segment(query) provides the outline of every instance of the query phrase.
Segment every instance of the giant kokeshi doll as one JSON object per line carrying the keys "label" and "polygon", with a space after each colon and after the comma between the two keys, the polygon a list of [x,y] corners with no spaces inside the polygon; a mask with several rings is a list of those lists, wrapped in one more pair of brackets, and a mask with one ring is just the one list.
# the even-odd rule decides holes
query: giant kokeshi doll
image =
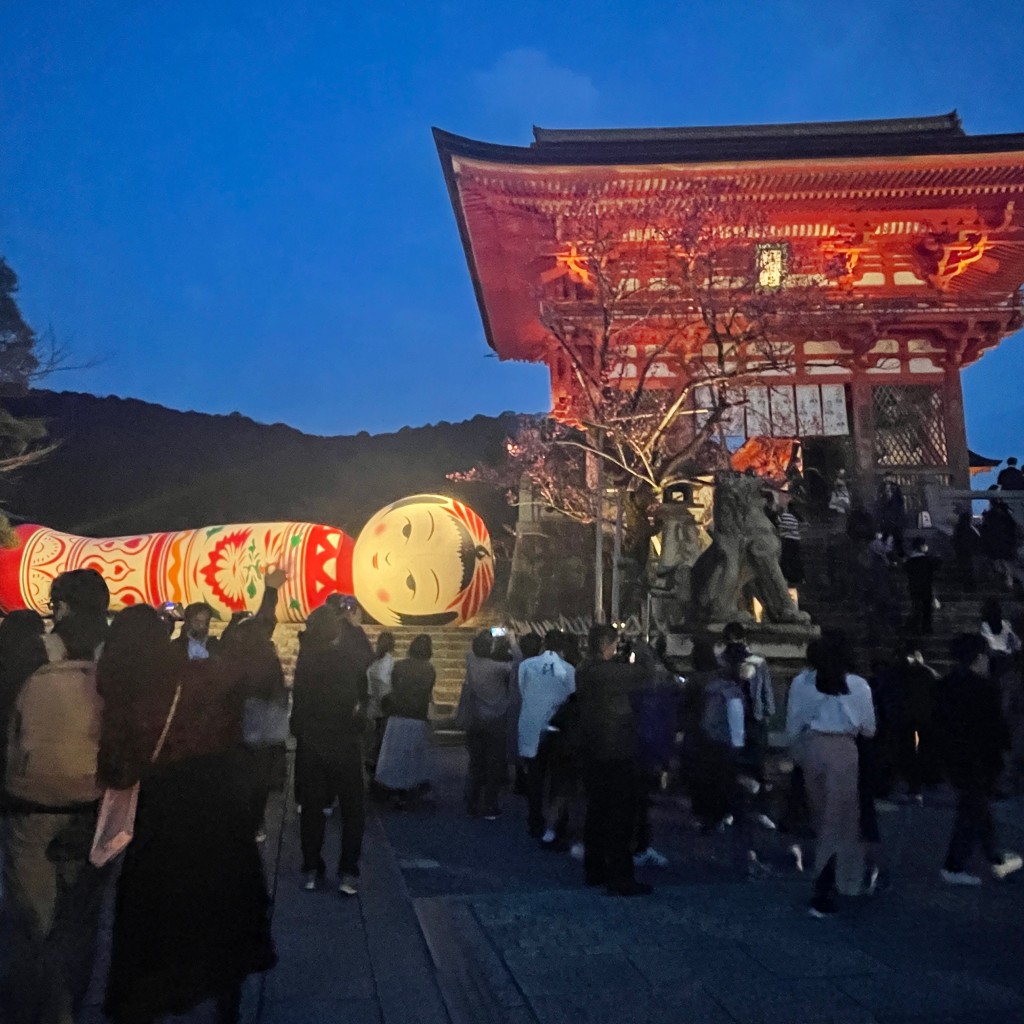
{"label": "giant kokeshi doll", "polygon": [[[385,624],[459,624],[474,616],[490,592],[494,576],[490,538],[481,518],[463,503],[439,495],[418,495],[395,502],[377,513],[355,541],[340,529],[320,524],[288,522],[221,525],[192,530],[111,538],[85,538],[34,525],[18,526],[16,548],[0,549],[0,607],[5,612],[24,607],[47,613],[50,585],[57,574],[76,568],[96,568],[109,584],[112,610],[137,604],[208,602],[222,619],[240,610],[256,611],[262,595],[262,578],[270,565],[286,568],[289,578],[278,599],[277,613],[280,620],[301,622],[332,593],[354,593],[370,614]],[[355,558],[363,559],[356,573]]]}
{"label": "giant kokeshi doll", "polygon": [[352,555],[354,592],[367,611],[381,623],[392,625],[442,625],[468,621],[475,615],[490,592],[494,578],[493,557],[489,535],[481,518],[463,503],[438,495],[418,495],[394,502],[374,515],[360,533]]}

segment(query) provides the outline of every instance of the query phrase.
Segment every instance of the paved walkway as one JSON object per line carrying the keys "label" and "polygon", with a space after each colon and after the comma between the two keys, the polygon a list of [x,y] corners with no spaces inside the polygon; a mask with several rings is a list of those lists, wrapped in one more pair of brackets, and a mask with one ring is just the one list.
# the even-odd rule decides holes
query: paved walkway
{"label": "paved walkway", "polygon": [[[369,818],[360,897],[347,900],[330,890],[307,894],[298,885],[297,821],[290,801],[277,801],[265,858],[275,887],[274,928],[281,964],[265,977],[250,980],[245,999],[246,1024],[420,1024],[496,1021],[502,1024],[638,1024],[668,1022],[807,1024],[814,1022],[957,1024],[1024,1021],[1024,878],[973,890],[946,888],[936,880],[950,821],[949,799],[941,794],[923,808],[907,806],[881,817],[894,880],[893,892],[868,900],[851,900],[840,920],[816,922],[804,914],[809,882],[791,869],[780,838],[761,832],[762,855],[778,869],[768,882],[739,881],[730,836],[696,836],[683,809],[667,798],[656,810],[656,844],[673,859],[670,867],[643,876],[657,886],[653,897],[623,901],[581,887],[581,866],[565,855],[541,852],[527,837],[521,800],[506,796],[506,815],[494,824],[464,817],[459,797],[465,755],[459,749],[437,749],[437,806],[401,813],[380,809]],[[1024,812],[1018,803],[999,805],[1005,845],[1024,846]],[[190,1024],[213,1020],[205,1006],[187,1019]],[[329,830],[328,863],[337,849],[337,830]],[[94,1007],[87,1024],[102,1020]]]}

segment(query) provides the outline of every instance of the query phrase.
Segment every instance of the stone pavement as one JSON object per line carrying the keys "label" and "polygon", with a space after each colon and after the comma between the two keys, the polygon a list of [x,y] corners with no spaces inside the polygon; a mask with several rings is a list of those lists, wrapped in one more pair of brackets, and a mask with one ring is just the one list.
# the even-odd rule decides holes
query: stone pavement
{"label": "stone pavement", "polygon": [[[402,813],[377,808],[369,819],[360,896],[349,900],[330,890],[309,894],[299,890],[297,824],[291,801],[277,801],[265,857],[275,890],[274,928],[281,964],[246,988],[246,1024],[498,1022],[502,1024],[638,1024],[668,1022],[911,1024],[1024,1023],[1024,877],[972,890],[945,887],[936,879],[950,822],[949,794],[881,816],[894,884],[890,894],[848,902],[838,921],[814,921],[805,915],[808,881],[794,872],[779,836],[761,831],[758,840],[763,857],[778,868],[770,881],[746,882],[737,877],[732,836],[698,837],[678,801],[663,797],[655,811],[656,844],[673,859],[669,868],[641,873],[657,887],[653,897],[620,900],[581,887],[581,866],[565,855],[543,852],[526,836],[524,807],[518,798],[505,796],[505,816],[495,823],[467,819],[458,800],[466,760],[461,749],[435,749],[436,805]],[[999,805],[1004,845],[1024,847],[1024,811],[1019,803]],[[213,1020],[207,1007],[188,1017],[189,1024]],[[337,830],[329,828],[328,863],[337,850]],[[102,1020],[94,1006],[88,1024]]]}

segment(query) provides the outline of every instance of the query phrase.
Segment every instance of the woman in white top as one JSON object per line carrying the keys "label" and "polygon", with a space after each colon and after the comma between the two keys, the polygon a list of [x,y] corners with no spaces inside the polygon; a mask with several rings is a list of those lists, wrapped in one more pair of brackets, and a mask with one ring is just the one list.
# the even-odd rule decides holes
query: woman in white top
{"label": "woman in white top", "polygon": [[787,710],[787,732],[792,755],[802,769],[816,837],[814,891],[809,911],[814,917],[824,917],[836,913],[836,889],[850,894],[859,892],[863,869],[863,853],[860,839],[859,816],[857,735],[874,736],[876,725],[871,691],[864,679],[849,672],[848,646],[844,635],[837,632],[824,635],[814,654],[813,666],[795,678],[790,688]]}
{"label": "woman in white top", "polygon": [[372,770],[376,765],[386,723],[385,703],[391,692],[391,677],[395,662],[393,654],[395,647],[395,638],[391,632],[384,631],[379,634],[376,644],[375,658],[367,670],[368,692],[367,708],[368,728],[366,755],[366,766]]}
{"label": "woman in white top", "polygon": [[1013,657],[1021,651],[1021,641],[1008,621],[1004,619],[1001,606],[998,600],[991,598],[984,602],[981,611],[982,622],[979,632],[985,640],[989,650],[990,662],[989,675],[994,679],[1001,682],[1012,666]]}

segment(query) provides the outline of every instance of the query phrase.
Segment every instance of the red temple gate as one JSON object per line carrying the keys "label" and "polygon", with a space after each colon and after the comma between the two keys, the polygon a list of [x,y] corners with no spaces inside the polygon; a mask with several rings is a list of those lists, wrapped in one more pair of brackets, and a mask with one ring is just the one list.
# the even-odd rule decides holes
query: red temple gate
{"label": "red temple gate", "polygon": [[489,342],[500,358],[544,362],[551,372],[553,415],[569,422],[578,417],[580,377],[550,333],[552,310],[581,337],[598,330],[602,309],[592,271],[595,238],[614,241],[606,250],[618,301],[658,302],[639,330],[622,333],[612,370],[617,386],[688,390],[689,422],[698,430],[708,399],[699,383],[707,377],[709,336],[690,292],[679,288],[671,270],[692,260],[683,228],[699,203],[717,219],[711,236],[725,243],[708,287],[726,288],[742,274],[753,275],[747,302],[771,298],[774,321],[784,334],[785,360],[769,359],[748,337],[728,354],[735,376],[730,408],[717,430],[735,448],[751,437],[794,438],[826,474],[845,464],[865,498],[872,493],[880,471],[893,470],[913,499],[928,482],[967,486],[968,464],[960,371],[1022,325],[1020,287],[1024,277],[1024,134],[969,136],[955,114],[917,119],[695,129],[556,131],[537,129],[530,148],[490,145],[434,131]]}

